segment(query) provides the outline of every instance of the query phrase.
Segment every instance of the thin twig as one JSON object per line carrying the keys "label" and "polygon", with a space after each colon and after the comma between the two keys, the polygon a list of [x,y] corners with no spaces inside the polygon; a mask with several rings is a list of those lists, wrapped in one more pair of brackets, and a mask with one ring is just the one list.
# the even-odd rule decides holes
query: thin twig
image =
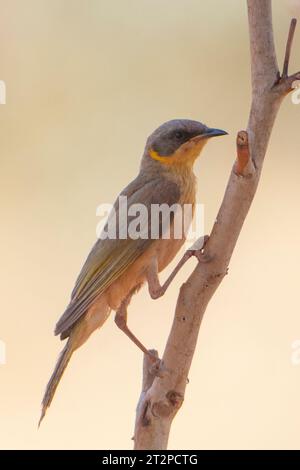
{"label": "thin twig", "polygon": [[297,20],[298,19],[294,18],[291,20],[288,38],[286,46],[285,56],[283,69],[282,78],[287,78],[288,76],[288,72],[289,68],[290,58],[292,47],[295,31],[297,23]]}

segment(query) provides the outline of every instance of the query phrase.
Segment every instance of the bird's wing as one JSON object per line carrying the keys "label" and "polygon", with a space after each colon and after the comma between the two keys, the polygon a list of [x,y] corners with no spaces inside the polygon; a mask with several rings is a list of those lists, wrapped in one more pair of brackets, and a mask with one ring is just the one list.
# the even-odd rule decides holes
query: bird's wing
{"label": "bird's wing", "polygon": [[[119,238],[115,239],[106,238],[97,240],[88,257],[80,273],[73,290],[70,303],[58,322],[55,329],[55,334],[57,335],[67,331],[88,309],[98,296],[106,290],[115,280],[121,276],[124,272],[154,241],[149,237],[145,239],[140,238],[136,239],[128,237],[124,239]],[[148,235],[150,228],[150,209],[152,204],[167,204],[170,206],[179,202],[180,196],[180,190],[177,184],[165,178],[159,177],[150,180],[144,177],[139,176],[119,195],[127,196],[127,202],[128,208],[135,204],[143,204],[147,209],[148,218],[141,223],[145,226],[139,228],[140,233],[146,230]],[[114,206],[116,211],[117,233],[119,228],[118,223],[119,204],[117,199]],[[128,217],[128,225],[132,217]],[[162,230],[160,226],[160,235]]]}

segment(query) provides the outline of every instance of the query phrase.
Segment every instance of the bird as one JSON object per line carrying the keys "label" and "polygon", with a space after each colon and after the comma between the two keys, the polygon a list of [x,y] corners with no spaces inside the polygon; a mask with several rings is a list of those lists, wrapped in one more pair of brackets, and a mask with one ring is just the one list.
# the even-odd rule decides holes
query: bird
{"label": "bird", "polygon": [[[193,213],[196,201],[196,177],[193,170],[194,163],[209,139],[219,136],[227,135],[226,131],[208,126],[198,121],[189,119],[172,119],[159,126],[147,139],[138,174],[119,195],[114,204],[112,213],[119,215],[121,210],[120,199],[126,198],[128,210],[136,204],[141,204],[148,210],[147,215],[142,222],[144,233],[150,235],[141,237],[120,236],[122,225],[117,216],[116,237],[98,237],[85,262],[76,281],[68,306],[56,324],[54,335],[59,335],[61,340],[66,340],[44,394],[39,426],[51,403],[59,382],[75,350],[82,346],[96,329],[100,328],[109,316],[111,311],[115,311],[115,324],[146,354],[152,354],[130,330],[127,323],[127,309],[133,295],[139,291],[143,284],[147,283],[150,296],[155,299],[163,295],[178,271],[191,255],[196,255],[200,262],[204,248],[186,252],[164,284],[160,285],[159,274],[173,259],[185,242],[186,232],[175,238],[174,233],[175,217],[170,219],[170,237],[165,237],[161,217],[159,221],[158,234],[153,238],[149,232],[149,223],[151,226],[151,208],[155,205],[171,207],[175,204],[180,207],[191,204]],[[126,231],[131,219],[127,218]],[[108,227],[109,216],[105,229]]]}

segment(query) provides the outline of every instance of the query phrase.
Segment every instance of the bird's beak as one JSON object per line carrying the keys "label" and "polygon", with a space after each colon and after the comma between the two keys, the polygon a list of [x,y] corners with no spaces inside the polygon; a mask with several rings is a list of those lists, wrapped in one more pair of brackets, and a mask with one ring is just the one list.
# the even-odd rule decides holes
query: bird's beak
{"label": "bird's beak", "polygon": [[185,155],[185,159],[187,159],[187,154],[189,157],[189,161],[194,162],[207,142],[209,138],[218,136],[227,135],[227,132],[223,130],[212,128],[206,128],[206,131],[193,137],[179,147],[176,152],[181,155]]}
{"label": "bird's beak", "polygon": [[220,129],[213,128],[209,128],[205,134],[203,134],[203,137],[208,138],[220,136],[227,135],[229,134],[225,131]]}
{"label": "bird's beak", "polygon": [[209,139],[210,138],[220,136],[227,135],[229,134],[225,131],[220,129],[211,128],[208,128],[206,132],[198,135],[189,140],[195,144],[205,139]]}

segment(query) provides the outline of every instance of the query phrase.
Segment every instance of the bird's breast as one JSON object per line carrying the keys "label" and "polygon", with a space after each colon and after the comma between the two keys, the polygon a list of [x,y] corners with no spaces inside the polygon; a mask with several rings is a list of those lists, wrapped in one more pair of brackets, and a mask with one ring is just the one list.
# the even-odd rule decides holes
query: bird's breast
{"label": "bird's breast", "polygon": [[[173,180],[180,188],[180,197],[177,204],[180,213],[178,219],[175,215],[170,224],[170,229],[166,236],[153,241],[145,251],[137,259],[108,289],[105,294],[109,305],[113,310],[117,309],[122,301],[131,291],[145,282],[147,269],[152,261],[153,257],[157,257],[158,271],[162,271],[173,259],[184,244],[189,227],[194,213],[196,189],[196,180],[193,174],[187,176],[181,175],[172,175]],[[186,223],[185,210],[190,211],[190,219]]]}
{"label": "bird's breast", "polygon": [[161,239],[156,242],[155,248],[158,265],[158,270],[161,271],[172,261],[185,242],[194,214],[196,195],[196,179],[193,173],[189,172],[186,174],[175,175],[175,182],[180,187],[181,193],[178,203],[178,214],[176,214],[171,224],[170,231],[170,237]]}

